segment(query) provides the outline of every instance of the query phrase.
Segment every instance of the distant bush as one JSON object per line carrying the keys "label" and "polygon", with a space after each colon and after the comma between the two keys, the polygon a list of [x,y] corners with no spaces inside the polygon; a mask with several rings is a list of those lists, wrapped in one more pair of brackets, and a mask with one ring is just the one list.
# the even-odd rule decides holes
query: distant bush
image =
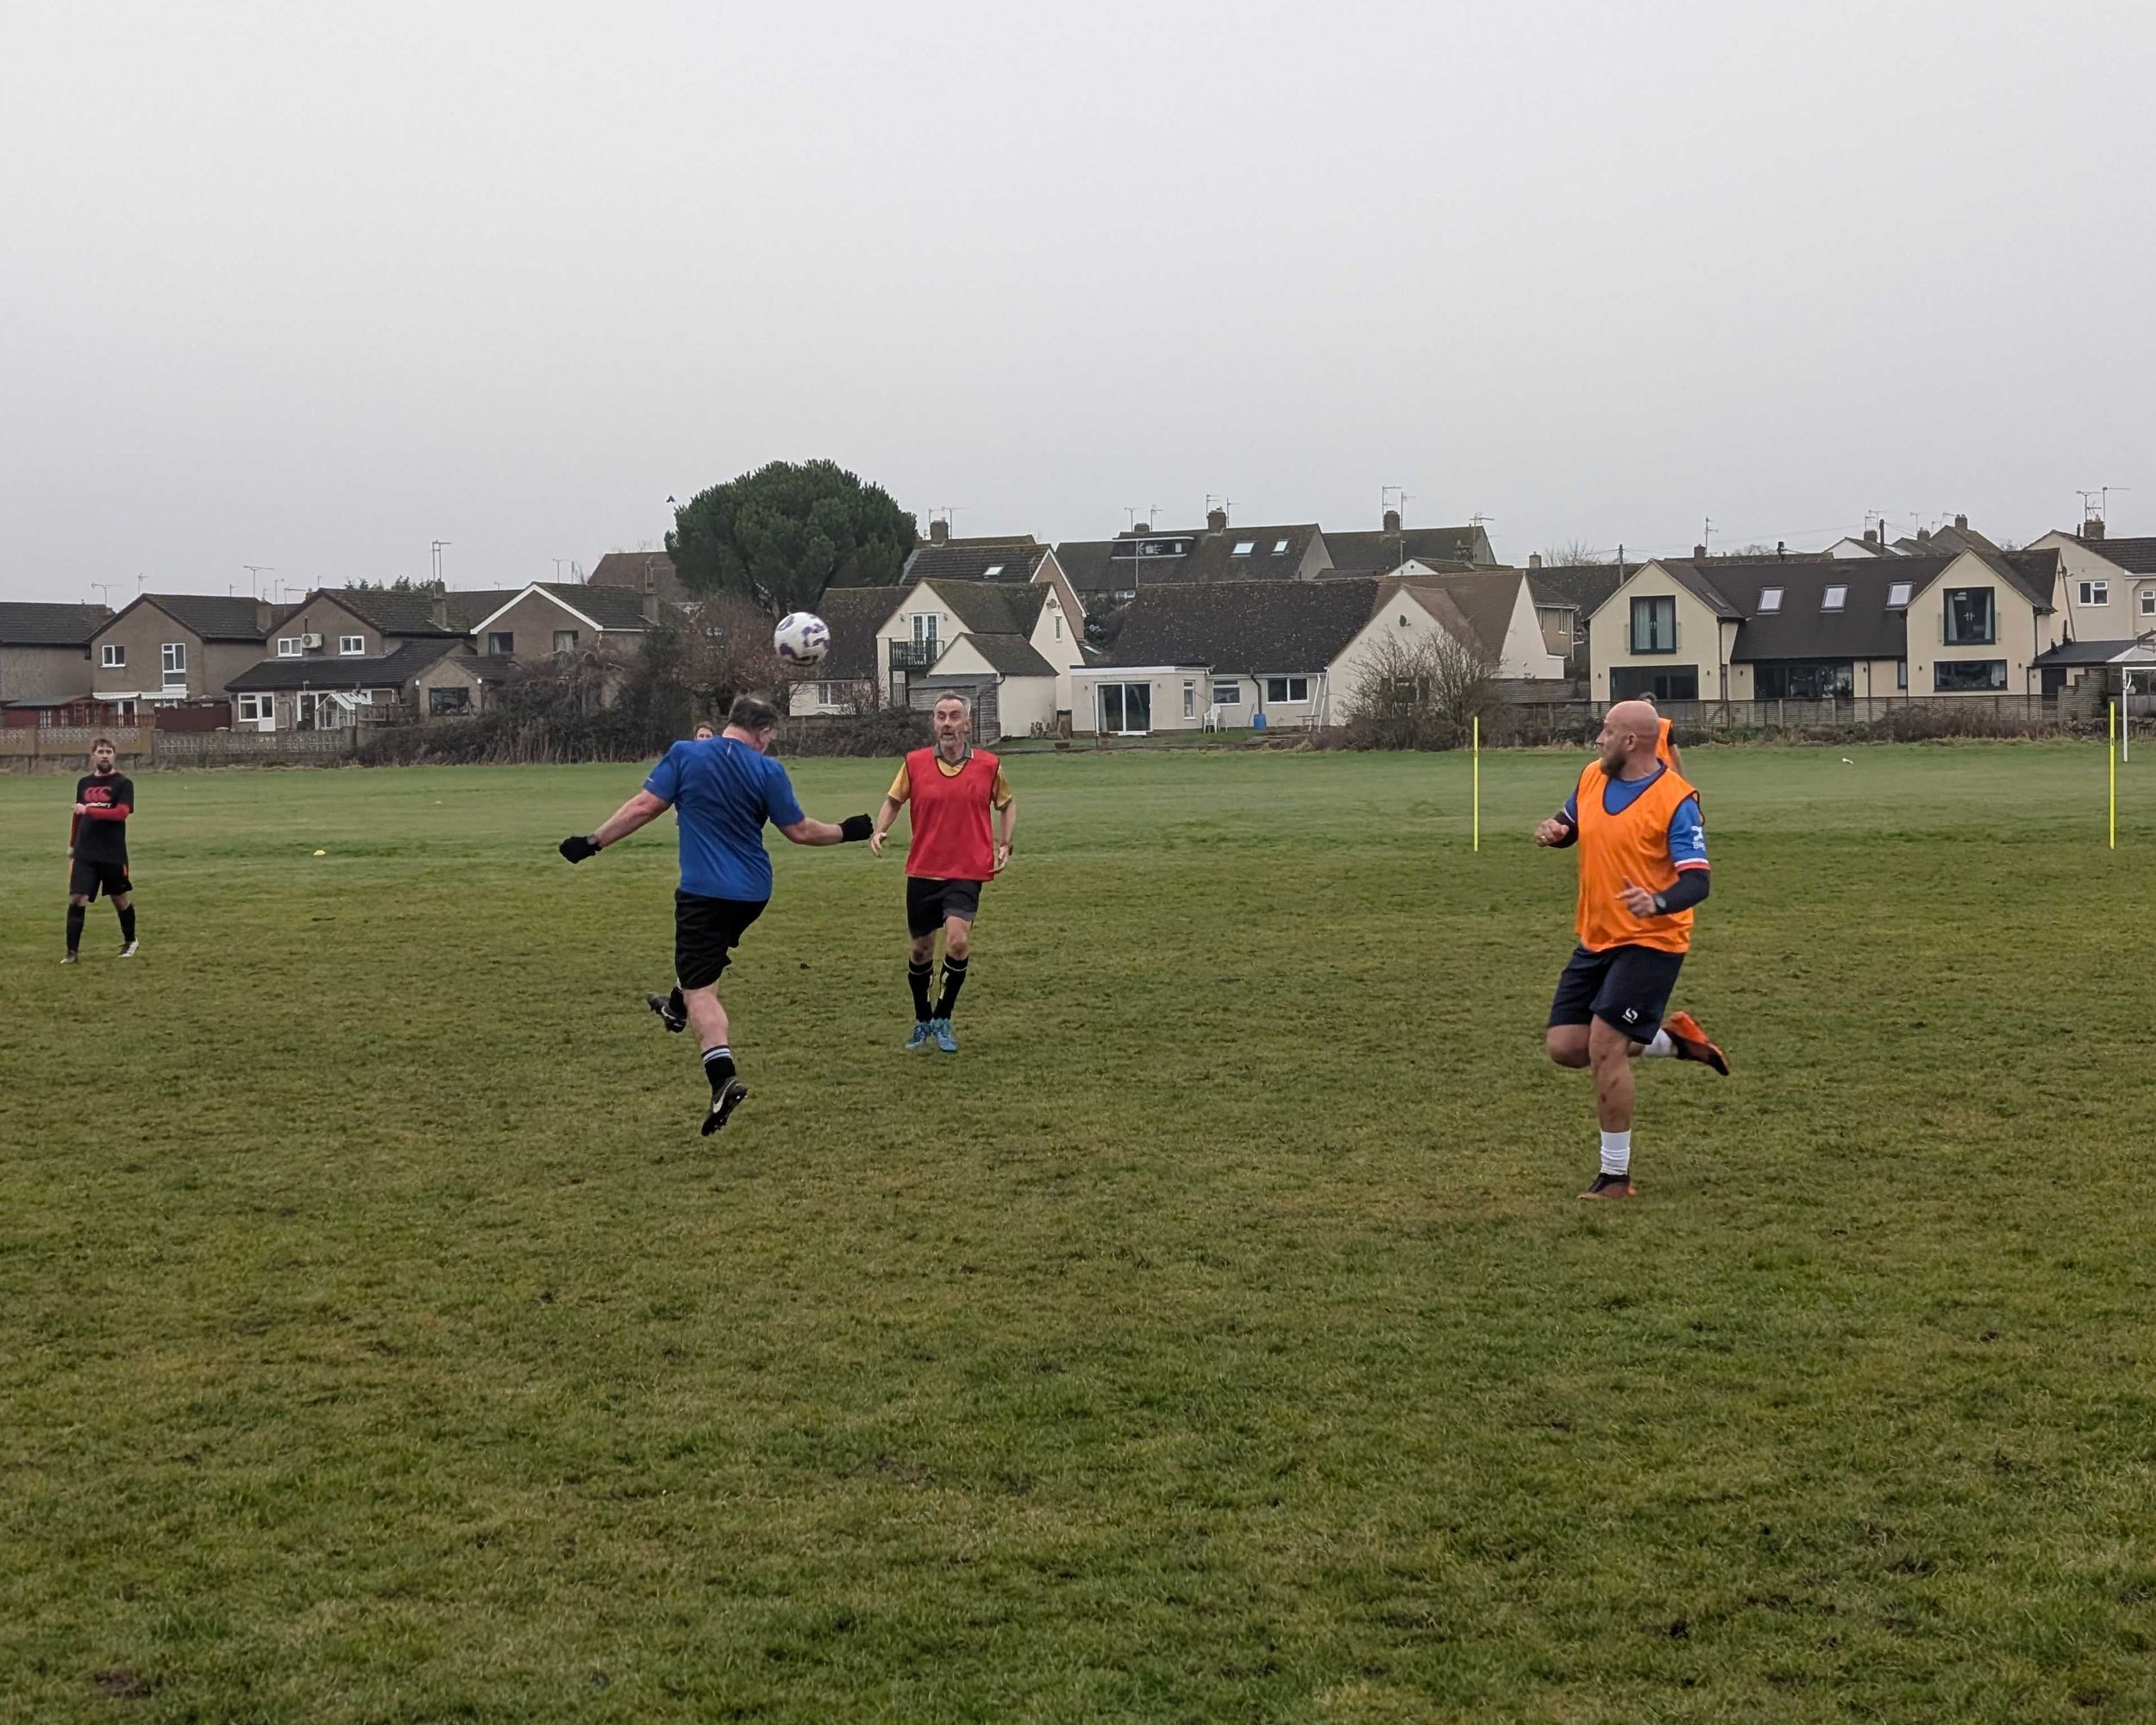
{"label": "distant bush", "polygon": [[886,708],[859,712],[783,718],[773,752],[788,757],[839,756],[896,756],[932,743],[934,733],[929,713]]}
{"label": "distant bush", "polygon": [[1468,743],[1475,720],[1495,715],[1501,706],[1492,658],[1481,649],[1448,635],[1437,635],[1409,645],[1388,638],[1380,640],[1357,672],[1346,699],[1346,718],[1339,731],[1341,742],[1349,748],[1399,750],[1451,750]]}

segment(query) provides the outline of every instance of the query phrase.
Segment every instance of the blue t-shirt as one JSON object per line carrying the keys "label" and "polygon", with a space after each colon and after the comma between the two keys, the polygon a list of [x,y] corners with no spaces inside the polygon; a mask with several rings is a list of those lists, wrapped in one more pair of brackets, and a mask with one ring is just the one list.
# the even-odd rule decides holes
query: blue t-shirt
{"label": "blue t-shirt", "polygon": [[770,897],[774,873],[761,838],[763,824],[787,826],[805,819],[783,766],[744,743],[722,737],[674,743],[647,779],[643,789],[677,808],[680,832],[680,888],[699,896],[759,902]]}
{"label": "blue t-shirt", "polygon": [[[1670,815],[1668,831],[1668,849],[1670,861],[1679,869],[1706,867],[1708,863],[1702,817],[1696,793],[1686,798]],[[1603,800],[1605,812],[1612,815],[1622,812],[1668,768],[1658,764],[1653,771],[1636,781],[1611,777],[1605,781]],[[1576,829],[1578,816],[1576,790],[1564,805],[1564,819]]]}

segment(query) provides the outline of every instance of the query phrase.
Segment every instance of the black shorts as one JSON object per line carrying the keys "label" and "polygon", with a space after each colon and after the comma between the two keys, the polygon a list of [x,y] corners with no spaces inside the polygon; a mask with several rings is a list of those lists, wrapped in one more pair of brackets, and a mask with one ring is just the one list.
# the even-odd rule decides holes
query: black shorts
{"label": "black shorts", "polygon": [[1578,947],[1561,975],[1548,1019],[1550,1026],[1586,1025],[1597,1017],[1638,1041],[1650,1040],[1659,1028],[1683,961],[1683,954],[1634,945],[1618,945],[1598,952]]}
{"label": "black shorts", "polygon": [[935,933],[950,917],[970,922],[976,919],[983,882],[976,881],[907,877],[906,907],[909,933],[918,939]]}
{"label": "black shorts", "polygon": [[730,963],[731,949],[738,944],[744,932],[761,913],[768,900],[744,901],[703,896],[677,890],[676,906],[675,973],[678,985],[684,989],[703,989],[717,984]]}
{"label": "black shorts", "polygon": [[133,891],[127,862],[93,860],[77,856],[72,862],[69,891],[71,895],[85,895],[94,900],[101,891],[108,896],[127,894]]}

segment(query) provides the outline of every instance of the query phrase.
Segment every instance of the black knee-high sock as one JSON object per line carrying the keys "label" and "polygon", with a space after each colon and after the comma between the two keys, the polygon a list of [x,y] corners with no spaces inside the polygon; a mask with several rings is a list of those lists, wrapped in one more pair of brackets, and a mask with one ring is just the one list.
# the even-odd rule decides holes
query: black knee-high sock
{"label": "black knee-high sock", "polygon": [[130,904],[116,910],[123,943],[133,943],[135,938],[135,908]]}
{"label": "black knee-high sock", "polygon": [[968,973],[968,960],[946,955],[943,964],[941,996],[934,1016],[946,1019],[951,1017],[961,989]]}
{"label": "black knee-high sock", "polygon": [[736,1076],[736,1070],[729,1045],[722,1044],[702,1051],[702,1061],[714,1098],[719,1095],[727,1082]]}
{"label": "black knee-high sock", "polygon": [[931,988],[934,968],[932,962],[917,962],[908,959],[907,975],[915,1008],[917,1022],[927,1022],[933,1015],[931,1000]]}
{"label": "black knee-high sock", "polygon": [[70,903],[66,913],[66,950],[72,954],[78,950],[86,915],[86,906]]}

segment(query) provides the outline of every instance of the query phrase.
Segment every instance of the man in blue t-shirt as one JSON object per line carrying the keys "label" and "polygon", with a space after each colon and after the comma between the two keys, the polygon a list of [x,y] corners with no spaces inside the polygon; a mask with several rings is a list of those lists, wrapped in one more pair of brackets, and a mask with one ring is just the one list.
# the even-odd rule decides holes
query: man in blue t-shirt
{"label": "man in blue t-shirt", "polygon": [[768,756],[779,717],[773,705],[747,694],[735,699],[720,737],[673,744],[637,793],[592,833],[562,840],[559,852],[572,863],[580,862],[675,807],[680,831],[680,881],[676,895],[675,987],[668,996],[650,995],[648,1002],[674,1032],[694,1025],[711,1095],[700,1129],[706,1137],[719,1129],[748,1093],[731,1056],[727,1017],[716,989],[736,945],[768,903],[774,877],[761,834],[767,820],[793,843],[818,846],[866,840],[873,827],[866,812],[834,825],[804,815],[783,766]]}

